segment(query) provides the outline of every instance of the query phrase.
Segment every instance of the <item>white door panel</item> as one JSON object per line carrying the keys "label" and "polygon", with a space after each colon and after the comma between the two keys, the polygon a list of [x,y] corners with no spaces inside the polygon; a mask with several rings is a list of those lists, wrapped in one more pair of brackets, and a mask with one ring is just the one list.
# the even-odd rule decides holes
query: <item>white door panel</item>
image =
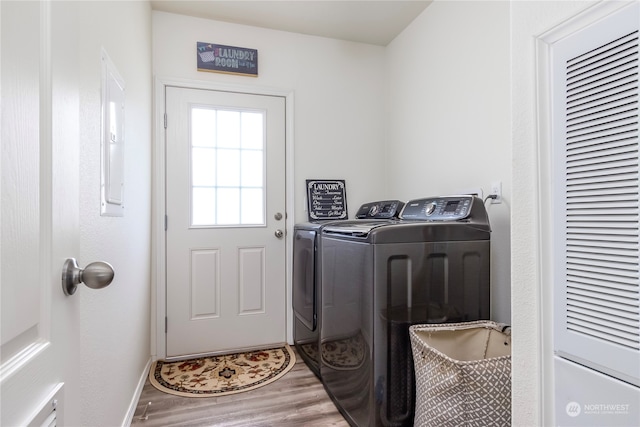
{"label": "white door panel", "polygon": [[276,220],[277,213],[285,213],[285,102],[283,97],[233,93],[208,90],[166,87],[167,131],[166,159],[167,267],[167,357],[219,352],[285,342],[285,239],[276,237],[276,232],[285,228],[284,216]]}
{"label": "white door panel", "polygon": [[[77,401],[77,376],[70,367],[79,365],[78,345],[79,325],[76,301],[64,295],[61,284],[61,272],[65,258],[77,256],[79,251],[78,202],[78,94],[72,83],[74,68],[73,45],[60,17],[69,15],[68,5],[58,2],[0,2],[2,56],[1,83],[2,90],[1,111],[2,145],[1,162],[1,287],[0,408],[0,426],[26,425],[38,419],[38,415],[55,416],[58,425],[77,424],[77,411],[64,409]],[[54,412],[51,404],[54,395],[59,404]]]}

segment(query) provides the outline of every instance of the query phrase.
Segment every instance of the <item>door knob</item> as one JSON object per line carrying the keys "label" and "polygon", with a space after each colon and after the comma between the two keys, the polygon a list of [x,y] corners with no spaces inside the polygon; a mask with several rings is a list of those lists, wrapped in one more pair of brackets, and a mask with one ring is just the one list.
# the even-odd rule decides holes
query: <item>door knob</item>
{"label": "door knob", "polygon": [[70,258],[65,261],[62,272],[62,285],[65,295],[73,295],[80,283],[85,283],[86,286],[92,289],[101,289],[109,285],[112,281],[114,277],[114,271],[111,265],[105,262],[100,261],[91,263],[83,269],[79,268],[75,258]]}
{"label": "door knob", "polygon": [[280,239],[284,236],[284,232],[282,230],[278,229],[279,230],[276,230],[274,234],[275,234],[276,237]]}

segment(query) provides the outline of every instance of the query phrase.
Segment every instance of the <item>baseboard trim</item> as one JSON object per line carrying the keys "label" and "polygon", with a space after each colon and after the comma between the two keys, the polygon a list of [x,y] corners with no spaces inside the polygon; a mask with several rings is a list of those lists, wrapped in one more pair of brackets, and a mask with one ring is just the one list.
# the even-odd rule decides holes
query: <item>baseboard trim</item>
{"label": "baseboard trim", "polygon": [[124,421],[123,419],[122,427],[129,427],[131,424],[143,389],[153,360],[151,356],[147,362],[143,371],[139,379],[138,384],[131,401],[126,415]]}

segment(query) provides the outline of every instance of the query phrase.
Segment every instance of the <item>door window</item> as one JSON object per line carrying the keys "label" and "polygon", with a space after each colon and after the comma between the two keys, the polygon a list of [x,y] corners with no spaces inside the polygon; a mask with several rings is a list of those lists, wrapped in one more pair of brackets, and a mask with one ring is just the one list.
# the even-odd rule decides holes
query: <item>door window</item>
{"label": "door window", "polygon": [[240,226],[265,226],[265,166],[265,153],[264,149],[265,131],[265,111],[219,109],[206,106],[192,106],[190,110],[191,134],[191,227]]}

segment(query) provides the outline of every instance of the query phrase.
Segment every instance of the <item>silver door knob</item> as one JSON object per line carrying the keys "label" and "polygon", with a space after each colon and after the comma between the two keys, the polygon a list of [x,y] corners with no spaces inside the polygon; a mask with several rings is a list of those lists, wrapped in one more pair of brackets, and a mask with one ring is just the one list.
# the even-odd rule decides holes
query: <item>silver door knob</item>
{"label": "silver door knob", "polygon": [[279,230],[276,230],[274,234],[275,234],[276,237],[280,239],[284,236],[284,232],[282,230],[278,229]]}
{"label": "silver door knob", "polygon": [[84,269],[79,268],[75,258],[70,258],[65,261],[62,272],[62,285],[65,295],[73,295],[80,283],[85,283],[86,286],[92,289],[101,289],[109,285],[112,281],[114,277],[114,271],[111,265],[105,262],[100,261],[91,263]]}

